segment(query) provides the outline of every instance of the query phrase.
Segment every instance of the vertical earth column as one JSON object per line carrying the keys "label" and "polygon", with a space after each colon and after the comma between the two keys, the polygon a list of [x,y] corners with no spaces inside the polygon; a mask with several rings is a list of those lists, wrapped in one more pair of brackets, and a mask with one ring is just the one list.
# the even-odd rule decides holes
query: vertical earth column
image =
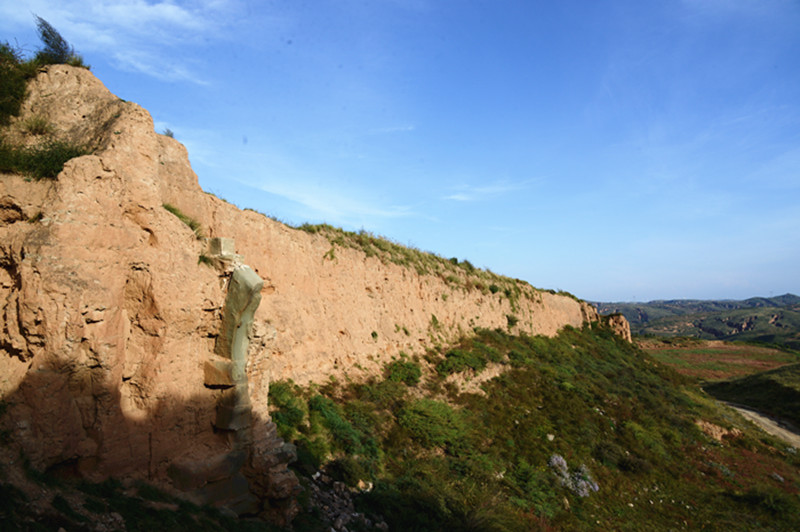
{"label": "vertical earth column", "polygon": [[241,448],[251,441],[251,410],[246,369],[250,330],[252,326],[255,312],[261,300],[260,292],[264,282],[250,267],[243,265],[235,268],[232,274],[224,307],[222,329],[215,346],[216,355],[231,359],[231,379],[234,386],[224,392],[218,404],[215,426],[221,430],[233,431],[235,446]]}
{"label": "vertical earth column", "polygon": [[231,272],[223,310],[221,330],[215,345],[215,357],[204,363],[204,383],[206,387],[221,391],[217,401],[215,431],[228,440],[230,447],[228,451],[202,460],[174,461],[167,472],[176,488],[194,495],[200,503],[224,506],[240,515],[256,515],[261,511],[262,501],[253,491],[244,469],[251,451],[253,424],[246,369],[250,335],[255,313],[261,299],[260,292],[264,282],[250,267],[240,264],[238,256],[223,252],[225,247],[232,248],[232,239],[215,239],[217,251],[212,257],[223,272]]}

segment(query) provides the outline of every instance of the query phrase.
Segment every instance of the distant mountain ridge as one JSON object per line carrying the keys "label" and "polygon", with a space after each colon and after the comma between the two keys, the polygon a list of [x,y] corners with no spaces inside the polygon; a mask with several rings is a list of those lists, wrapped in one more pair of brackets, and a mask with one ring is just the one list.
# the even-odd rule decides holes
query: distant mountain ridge
{"label": "distant mountain ridge", "polygon": [[755,297],[743,300],[656,300],[645,303],[631,302],[593,302],[600,314],[622,313],[630,322],[632,333],[640,335],[650,334],[661,336],[690,336],[707,339],[756,341],[781,345],[800,350],[800,297],[789,293],[773,297]]}

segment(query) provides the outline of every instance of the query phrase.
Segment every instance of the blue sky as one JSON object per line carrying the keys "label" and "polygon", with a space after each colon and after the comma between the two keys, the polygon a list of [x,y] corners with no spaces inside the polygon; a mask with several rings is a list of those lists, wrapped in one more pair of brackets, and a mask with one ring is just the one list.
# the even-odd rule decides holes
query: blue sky
{"label": "blue sky", "polygon": [[202,188],[238,205],[253,208],[291,224],[326,222],[350,230],[363,229],[445,257],[457,257],[544,288],[565,289],[585,299],[610,301],[685,298],[742,298],[800,292],[800,5],[796,0],[537,1],[471,0],[208,0],[192,1],[24,0],[0,4],[0,37],[33,52],[39,45],[33,14],[46,18],[82,54],[94,73],[118,96],[138,103],[152,113],[158,131],[170,128],[187,147]]}

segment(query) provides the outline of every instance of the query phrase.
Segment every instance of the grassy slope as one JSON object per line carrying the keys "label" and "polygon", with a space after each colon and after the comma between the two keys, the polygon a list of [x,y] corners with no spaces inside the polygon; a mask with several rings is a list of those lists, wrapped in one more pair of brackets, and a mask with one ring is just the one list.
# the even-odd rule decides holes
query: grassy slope
{"label": "grassy slope", "polygon": [[713,383],[706,386],[705,390],[712,395],[720,399],[753,407],[768,414],[793,423],[796,427],[800,427],[800,364],[795,364],[737,379]]}
{"label": "grassy slope", "polygon": [[[412,359],[404,359],[402,368],[388,367],[384,378],[365,383],[331,384],[321,388],[302,389],[277,382],[271,392],[275,419],[284,434],[298,444],[302,458],[297,470],[310,475],[325,459],[336,457],[331,472],[353,485],[360,479],[374,481],[375,488],[357,499],[362,511],[382,514],[393,530],[504,530],[575,529],[652,530],[678,529],[767,530],[800,528],[799,458],[780,444],[752,430],[735,415],[708,399],[691,381],[653,361],[649,356],[604,330],[567,329],[556,338],[514,337],[496,331],[480,331],[476,338],[425,356],[421,384],[408,376]],[[461,394],[445,375],[455,370],[464,381],[495,360],[508,371],[483,385],[486,394]],[[697,429],[696,419],[743,430],[741,437],[717,443]],[[569,477],[558,477],[555,455],[565,459]]]}

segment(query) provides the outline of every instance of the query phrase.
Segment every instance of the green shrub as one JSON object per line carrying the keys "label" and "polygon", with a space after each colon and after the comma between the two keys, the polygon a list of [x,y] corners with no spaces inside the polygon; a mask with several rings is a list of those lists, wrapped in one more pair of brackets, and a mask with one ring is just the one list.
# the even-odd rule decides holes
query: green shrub
{"label": "green shrub", "polygon": [[339,480],[351,487],[357,486],[360,480],[366,480],[370,478],[369,467],[364,461],[351,456],[345,456],[332,461],[326,467],[326,472],[335,480]]}
{"label": "green shrub", "polygon": [[270,382],[268,397],[271,407],[271,417],[276,426],[281,437],[291,441],[296,435],[299,428],[306,418],[306,410],[305,403],[297,394],[294,386],[291,382],[281,381]]}
{"label": "green shrub", "polygon": [[337,447],[349,454],[359,454],[365,452],[359,434],[350,423],[343,418],[336,404],[330,399],[321,395],[316,395],[309,400],[308,405],[311,412],[319,414],[323,424],[330,432]]}
{"label": "green shrub", "polygon": [[421,376],[421,369],[419,364],[409,360],[401,359],[386,364],[385,369],[386,379],[390,381],[401,382],[409,386],[415,386],[419,383]]}
{"label": "green shrub", "polygon": [[472,263],[468,260],[465,259],[459,263],[459,266],[466,270],[466,271],[471,273],[476,271],[476,269]]}
{"label": "green shrub", "polygon": [[31,76],[30,69],[24,69],[20,53],[6,42],[2,42],[0,46],[0,126],[5,125],[9,122],[10,117],[18,115],[22,103],[25,97],[27,81]]}
{"label": "green shrub", "polygon": [[405,384],[399,380],[387,379],[378,383],[373,382],[356,386],[358,397],[373,403],[378,407],[384,409],[392,410],[401,405],[407,393],[407,388]]}
{"label": "green shrub", "polygon": [[737,498],[756,508],[764,510],[775,515],[786,515],[798,512],[800,509],[800,501],[796,495],[789,494],[771,486],[763,486],[759,485],[751,488],[745,493]]}
{"label": "green shrub", "polygon": [[523,457],[518,457],[511,472],[509,480],[518,494],[513,502],[524,510],[533,509],[536,514],[552,518],[562,508],[559,501],[554,488],[554,476],[542,467],[536,467],[532,465]]}
{"label": "green shrub", "polygon": [[485,369],[487,362],[485,356],[472,350],[458,348],[450,351],[445,354],[445,359],[436,365],[436,370],[440,375],[445,376],[463,371],[467,369],[472,369],[477,373]]}
{"label": "green shrub", "polygon": [[515,315],[511,314],[510,314],[506,316],[507,320],[508,328],[510,329],[517,325],[517,324],[519,320]]}
{"label": "green shrub", "polygon": [[54,140],[29,148],[19,148],[0,141],[0,171],[15,172],[30,176],[36,179],[55,178],[63,169],[65,163],[71,159],[89,153],[86,149],[67,142]]}
{"label": "green shrub", "polygon": [[297,448],[297,466],[308,475],[310,475],[319,470],[328,458],[331,450],[327,442],[324,437],[320,436],[310,437],[302,436],[295,441]]}
{"label": "green shrub", "polygon": [[408,431],[415,440],[425,447],[455,447],[465,439],[467,426],[464,417],[444,402],[423,398],[412,402],[403,409],[398,418],[398,424]]}
{"label": "green shrub", "polygon": [[473,340],[471,343],[471,349],[476,352],[476,354],[488,361],[497,363],[502,361],[504,357],[497,349],[491,346],[477,340]]}

